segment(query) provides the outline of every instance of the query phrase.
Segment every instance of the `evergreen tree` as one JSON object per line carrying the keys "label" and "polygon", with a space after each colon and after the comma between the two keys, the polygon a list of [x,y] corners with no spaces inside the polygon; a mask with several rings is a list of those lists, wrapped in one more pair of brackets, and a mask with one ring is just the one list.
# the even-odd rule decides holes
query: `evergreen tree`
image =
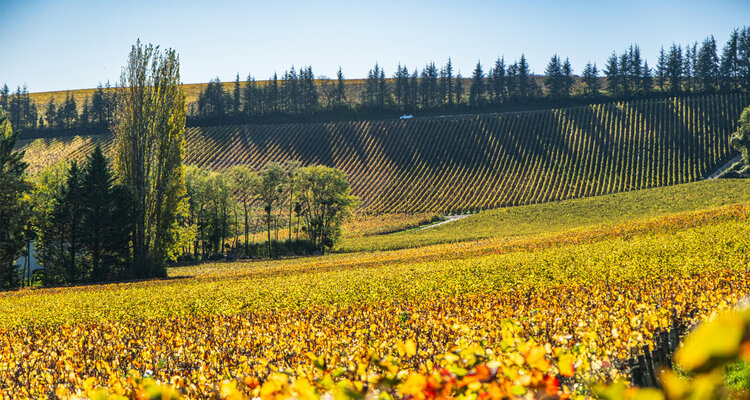
{"label": "evergreen tree", "polygon": [[444,69],[445,73],[445,94],[447,97],[448,106],[452,106],[454,102],[453,97],[454,82],[452,62],[450,57]]}
{"label": "evergreen tree", "polygon": [[571,65],[569,60],[566,56],[566,60],[562,63],[562,92],[563,96],[567,97],[571,95],[574,82],[573,77],[573,73]]}
{"label": "evergreen tree", "polygon": [[641,93],[648,94],[652,92],[653,88],[653,77],[651,69],[648,65],[648,61],[644,62],[644,63],[641,75],[641,87],[640,89]]}
{"label": "evergreen tree", "polygon": [[19,276],[15,261],[20,255],[25,243],[24,233],[26,222],[28,218],[27,208],[23,203],[23,195],[31,188],[25,178],[25,170],[28,164],[23,161],[24,151],[14,151],[18,133],[14,132],[4,110],[0,110],[0,189],[0,241],[0,288],[9,288],[17,286],[19,282]]}
{"label": "evergreen tree", "polygon": [[223,86],[218,77],[216,77],[207,84],[203,91],[199,94],[197,103],[198,107],[198,115],[207,120],[216,121],[224,119],[231,110],[230,106],[229,95],[224,91]]}
{"label": "evergreen tree", "polygon": [[413,109],[417,107],[419,95],[419,85],[417,69],[415,69],[409,79],[409,103]]}
{"label": "evergreen tree", "polygon": [[665,86],[667,77],[667,59],[665,51],[663,47],[661,47],[660,50],[656,68],[656,81],[658,86],[661,91],[664,91]]}
{"label": "evergreen tree", "polygon": [[99,129],[102,129],[106,127],[108,123],[107,102],[107,96],[101,83],[101,81],[92,95],[90,111],[91,119],[91,123]]}
{"label": "evergreen tree", "polygon": [[713,91],[717,84],[719,76],[719,66],[716,43],[712,36],[705,39],[702,44],[698,54],[698,60],[696,68],[696,78],[700,81],[701,89],[704,91]]}
{"label": "evergreen tree", "polygon": [[399,63],[397,67],[397,71],[394,76],[395,80],[395,87],[394,93],[396,100],[397,104],[401,107],[402,111],[406,111],[408,102],[409,82],[409,74],[407,68],[404,66],[403,68]]}
{"label": "evergreen tree", "polygon": [[61,128],[66,129],[73,129],[77,121],[78,114],[76,101],[72,94],[73,93],[68,92],[66,96],[65,102],[58,109],[58,121],[60,122]]}
{"label": "evergreen tree", "polygon": [[82,130],[87,131],[90,127],[90,112],[89,99],[87,95],[84,99],[83,108],[80,116],[78,121],[78,125]]}
{"label": "evergreen tree", "polygon": [[70,283],[82,281],[85,276],[85,269],[81,261],[82,243],[81,236],[83,231],[82,226],[83,195],[82,174],[75,159],[70,164],[67,174],[66,182],[57,203],[59,207],[54,216],[60,219],[64,227],[64,231],[63,240],[64,240],[63,251],[65,255],[64,260],[65,281]]}
{"label": "evergreen tree", "polygon": [[500,104],[503,100],[505,96],[506,76],[505,70],[506,68],[504,58],[498,58],[495,63],[494,67],[491,72],[492,80],[491,88],[492,94],[492,102],[496,104]]}
{"label": "evergreen tree", "polygon": [[239,73],[237,73],[236,78],[234,82],[232,100],[232,116],[235,118],[239,118],[241,114],[240,115],[241,107],[241,93],[240,80]]}
{"label": "evergreen tree", "polygon": [[463,100],[462,101],[464,92],[463,87],[463,78],[461,75],[460,70],[456,77],[456,80],[454,89],[455,103],[458,105],[462,104]]}
{"label": "evergreen tree", "polygon": [[531,84],[530,79],[531,72],[527,62],[524,54],[522,54],[520,59],[518,63],[517,74],[517,79],[518,91],[521,98],[525,98],[529,97],[530,93]]}
{"label": "evergreen tree", "polygon": [[738,62],[737,69],[739,81],[739,85],[746,90],[750,90],[750,27],[744,27],[739,33],[737,44],[737,60]]}
{"label": "evergreen tree", "polygon": [[420,95],[422,107],[426,109],[432,108],[439,105],[438,75],[437,68],[433,61],[425,66],[422,72],[420,82]]}
{"label": "evergreen tree", "polygon": [[607,64],[604,71],[605,75],[607,79],[608,89],[611,95],[619,95],[621,86],[621,74],[619,71],[619,67],[617,55],[613,52],[611,56],[607,60]]}
{"label": "evergreen tree", "polygon": [[262,106],[258,90],[255,79],[252,75],[248,73],[247,82],[242,93],[242,112],[245,117],[250,118],[262,112],[261,108]]}
{"label": "evergreen tree", "polygon": [[334,93],[334,104],[337,109],[343,108],[346,102],[346,98],[344,76],[340,66],[337,72],[337,80],[336,89]]}
{"label": "evergreen tree", "polygon": [[720,62],[720,85],[722,90],[729,90],[735,87],[738,83],[739,69],[738,50],[739,36],[739,32],[736,28],[731,34],[729,39],[723,49]]}
{"label": "evergreen tree", "polygon": [[478,60],[472,76],[472,80],[469,91],[469,105],[473,107],[479,107],[483,105],[484,101],[484,94],[485,90],[484,83],[484,73],[483,73],[481,64]]}
{"label": "evergreen tree", "polygon": [[57,117],[58,113],[57,109],[54,103],[54,96],[52,96],[49,101],[46,108],[45,114],[45,118],[47,122],[48,128],[53,129],[59,128]]}
{"label": "evergreen tree", "polygon": [[673,44],[670,49],[667,59],[666,68],[666,74],[670,84],[670,90],[672,93],[676,93],[680,91],[682,87],[683,75],[684,71],[682,53],[681,47]]}
{"label": "evergreen tree", "polygon": [[635,92],[639,92],[642,88],[643,61],[641,57],[639,45],[631,45],[629,51],[630,59],[629,64],[630,70],[631,90]]}
{"label": "evergreen tree", "polygon": [[0,88],[0,109],[4,110],[6,112],[9,110],[10,92],[8,87],[7,84],[3,84],[2,88]]}
{"label": "evergreen tree", "polygon": [[301,102],[299,88],[298,75],[293,65],[289,71],[285,72],[282,78],[281,94],[283,111],[284,111],[290,114],[299,114]]}
{"label": "evergreen tree", "polygon": [[379,93],[381,69],[376,61],[374,68],[369,70],[361,100],[363,105],[370,108],[374,108],[379,107]]}
{"label": "evergreen tree", "polygon": [[631,75],[630,56],[628,52],[624,52],[619,59],[618,70],[619,78],[617,82],[619,86],[618,87],[617,92],[625,94],[629,93],[631,85]]}
{"label": "evergreen tree", "polygon": [[588,62],[584,68],[582,76],[585,87],[585,93],[591,96],[597,97],[600,94],[601,86],[598,75],[599,72],[595,64]]}
{"label": "evergreen tree", "polygon": [[132,230],[132,201],[126,187],[115,185],[109,162],[103,153],[101,148],[98,144],[89,156],[83,173],[82,184],[83,191],[81,219],[82,223],[81,244],[88,262],[91,267],[90,278],[93,281],[111,280],[128,274],[125,267],[128,261],[130,234]]}
{"label": "evergreen tree", "polygon": [[545,70],[545,82],[544,84],[550,97],[557,98],[562,96],[563,92],[563,77],[562,66],[559,58],[557,54],[554,54],[551,58]]}
{"label": "evergreen tree", "polygon": [[278,76],[275,71],[270,83],[266,88],[266,98],[267,110],[271,113],[277,113],[282,110],[280,110],[280,104],[279,83]]}
{"label": "evergreen tree", "polygon": [[376,95],[377,106],[379,110],[385,110],[386,103],[389,102],[390,96],[387,83],[384,71],[382,67],[378,76],[377,97]]}

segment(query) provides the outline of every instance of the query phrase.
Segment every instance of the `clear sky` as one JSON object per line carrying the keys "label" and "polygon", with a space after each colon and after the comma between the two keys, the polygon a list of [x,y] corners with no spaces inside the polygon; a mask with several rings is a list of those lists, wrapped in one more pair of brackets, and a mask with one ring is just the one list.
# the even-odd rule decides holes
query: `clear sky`
{"label": "clear sky", "polygon": [[391,75],[400,61],[412,70],[434,60],[439,66],[452,56],[455,67],[468,77],[478,59],[488,67],[499,55],[512,62],[524,52],[534,72],[541,74],[553,53],[570,59],[575,73],[579,73],[588,60],[601,67],[612,50],[621,52],[632,43],[639,44],[650,65],[654,66],[661,45],[693,43],[713,34],[721,48],[734,28],[750,25],[750,0],[621,0],[451,1],[277,1],[226,1],[0,0],[0,84],[7,83],[12,89],[25,83],[32,92],[96,87],[97,82],[117,81],[130,49],[137,39],[177,50],[180,55],[182,79],[186,83],[205,82],[215,77],[225,81],[233,80],[238,71],[243,80],[251,72],[259,81],[293,66],[311,65],[315,74],[334,77],[339,65],[347,78],[363,78],[376,61]]}

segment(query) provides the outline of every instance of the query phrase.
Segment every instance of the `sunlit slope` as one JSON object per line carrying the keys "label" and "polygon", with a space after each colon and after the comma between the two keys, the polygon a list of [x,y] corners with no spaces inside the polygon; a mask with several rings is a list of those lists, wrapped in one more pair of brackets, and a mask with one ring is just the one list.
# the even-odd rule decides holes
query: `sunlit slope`
{"label": "sunlit slope", "polygon": [[[186,162],[218,170],[243,163],[258,168],[270,161],[300,160],[303,164],[319,163],[343,169],[348,173],[354,192],[363,199],[363,212],[434,212],[447,213],[544,202],[688,182],[701,179],[731,155],[728,140],[742,109],[750,104],[750,94],[722,94],[612,103],[533,112],[370,121],[301,124],[239,125],[188,128]],[[97,141],[104,142],[105,148],[111,145],[111,136],[58,140],[40,139],[25,143],[28,161],[37,166],[49,162],[58,153],[80,158]]]}

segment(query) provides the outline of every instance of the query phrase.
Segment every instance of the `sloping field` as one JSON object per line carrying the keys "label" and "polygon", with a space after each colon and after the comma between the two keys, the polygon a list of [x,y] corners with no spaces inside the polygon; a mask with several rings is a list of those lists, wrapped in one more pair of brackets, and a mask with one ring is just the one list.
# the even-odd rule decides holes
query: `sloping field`
{"label": "sloping field", "polygon": [[[259,168],[269,161],[299,160],[304,164],[319,163],[343,169],[348,173],[355,194],[363,199],[363,212],[428,212],[449,213],[552,201],[682,183],[702,179],[731,155],[728,140],[742,109],[750,104],[750,94],[723,94],[613,103],[524,113],[490,114],[393,120],[303,124],[245,125],[188,128],[186,162],[216,170],[244,163]],[[69,139],[39,139],[21,142],[34,169],[51,162],[58,157],[77,158],[87,153],[98,140],[110,145],[110,135]]]}

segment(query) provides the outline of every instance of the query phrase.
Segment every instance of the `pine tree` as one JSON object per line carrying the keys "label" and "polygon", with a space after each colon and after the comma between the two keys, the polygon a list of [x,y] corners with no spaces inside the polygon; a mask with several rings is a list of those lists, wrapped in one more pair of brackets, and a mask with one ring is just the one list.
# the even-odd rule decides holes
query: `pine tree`
{"label": "pine tree", "polygon": [[469,105],[473,107],[479,107],[483,105],[485,88],[484,87],[484,75],[482,69],[481,64],[478,60],[472,76],[472,82],[470,86],[469,93]]}
{"label": "pine tree", "polygon": [[128,257],[130,234],[132,227],[131,198],[124,187],[114,185],[114,180],[109,163],[102,151],[98,144],[89,156],[83,173],[82,184],[83,189],[81,245],[91,266],[90,280],[95,281],[111,280],[123,275]]}
{"label": "pine tree", "polygon": [[409,79],[409,102],[412,108],[416,108],[417,106],[419,95],[419,88],[418,73],[416,67]]}
{"label": "pine tree", "polygon": [[9,106],[10,92],[8,87],[7,84],[3,84],[2,88],[0,88],[0,109],[1,109],[6,112],[9,110]]}
{"label": "pine tree", "polygon": [[589,61],[584,68],[582,76],[583,82],[585,86],[585,93],[591,96],[595,97],[600,94],[601,86],[598,75],[599,72],[595,64],[591,64]]}
{"label": "pine tree", "polygon": [[530,79],[531,72],[530,70],[524,54],[522,54],[520,59],[518,63],[517,74],[517,79],[518,91],[521,98],[525,98],[529,97],[530,93],[531,84]]}
{"label": "pine tree", "polygon": [[505,96],[506,76],[505,71],[506,67],[505,65],[504,58],[498,58],[492,71],[492,83],[493,103],[500,104],[503,100]]}
{"label": "pine tree", "polygon": [[80,116],[78,121],[78,125],[82,130],[87,131],[90,127],[90,112],[89,99],[87,95],[84,99],[83,108]]}
{"label": "pine tree", "polygon": [[653,76],[651,70],[648,65],[648,61],[644,62],[644,63],[641,75],[641,87],[640,89],[641,93],[648,94],[652,92],[653,88]]}
{"label": "pine tree", "polygon": [[463,96],[464,92],[463,87],[463,78],[461,75],[460,70],[456,77],[456,81],[454,89],[455,102],[458,106],[459,105],[463,103]]}
{"label": "pine tree", "polygon": [[390,97],[384,71],[381,67],[378,77],[377,98],[377,106],[380,111],[385,110],[386,103],[388,102]]}
{"label": "pine tree", "polygon": [[617,71],[619,75],[618,84],[618,93],[628,94],[630,90],[631,84],[631,75],[630,56],[628,52],[624,52],[620,57]]}
{"label": "pine tree", "polygon": [[661,47],[660,50],[656,68],[656,81],[658,86],[661,91],[664,91],[667,75],[667,59],[665,51],[663,47]]}
{"label": "pine tree", "polygon": [[397,104],[401,107],[402,111],[406,110],[406,106],[408,94],[408,83],[409,75],[406,66],[402,67],[399,62],[396,73],[394,76],[395,80],[395,84],[394,93],[396,100]]}
{"label": "pine tree", "polygon": [[643,61],[641,57],[639,45],[631,45],[629,53],[630,57],[629,67],[630,67],[631,90],[635,92],[639,92],[642,88]]}
{"label": "pine tree", "polygon": [[621,83],[621,75],[619,71],[619,67],[617,55],[613,52],[607,60],[607,64],[604,71],[607,81],[608,89],[611,95],[617,95],[620,93]]}
{"label": "pine tree", "polygon": [[255,82],[255,79],[252,74],[247,74],[247,83],[242,93],[242,113],[247,118],[251,118],[257,114],[261,113],[261,109],[260,99],[258,95],[258,89]]}
{"label": "pine tree", "polygon": [[545,80],[544,84],[550,97],[557,98],[562,96],[563,92],[563,75],[562,68],[559,57],[556,53],[551,58],[545,70]]}
{"label": "pine tree", "polygon": [[266,102],[269,113],[279,113],[280,109],[279,82],[277,73],[275,71],[270,83],[266,88]]}
{"label": "pine tree", "polygon": [[720,84],[722,91],[730,90],[737,85],[738,71],[739,62],[738,57],[739,32],[736,28],[731,34],[729,39],[723,49],[720,62]]}
{"label": "pine tree", "polygon": [[27,164],[23,161],[24,151],[14,151],[18,133],[14,132],[4,110],[0,110],[0,186],[3,190],[0,190],[0,288],[11,288],[17,286],[19,282],[19,276],[15,261],[20,254],[24,246],[24,232],[27,219],[27,208],[23,203],[23,197],[30,187],[24,175]]}
{"label": "pine tree", "polygon": [[704,39],[698,54],[698,60],[696,68],[696,77],[700,82],[702,91],[713,91],[716,87],[719,76],[719,66],[716,43],[713,36]]}
{"label": "pine tree", "polygon": [[107,97],[102,86],[101,81],[92,95],[90,112],[92,125],[99,129],[102,129],[106,127],[108,123],[107,108],[106,101],[107,103]]}
{"label": "pine tree", "polygon": [[453,74],[453,70],[451,58],[449,58],[445,67],[446,93],[448,105],[452,106],[454,102],[453,97],[454,79]]}
{"label": "pine tree", "polygon": [[66,281],[71,283],[83,280],[85,273],[81,258],[82,244],[81,236],[83,231],[82,226],[83,195],[82,174],[75,160],[70,162],[66,183],[61,195],[59,202],[60,207],[59,214],[64,223],[66,230],[65,240],[66,244],[65,248],[67,255],[65,261]]}
{"label": "pine tree", "polygon": [[563,63],[562,68],[562,93],[565,97],[569,97],[571,95],[574,82],[573,77],[573,73],[571,65],[569,60],[567,57]]}
{"label": "pine tree", "polygon": [[54,129],[59,128],[57,117],[58,114],[57,109],[54,103],[54,96],[52,96],[49,101],[46,108],[45,114],[45,118],[47,122],[48,129]]}
{"label": "pine tree", "polygon": [[232,116],[236,119],[240,117],[241,103],[241,93],[240,80],[239,73],[237,73],[233,88],[232,105]]}
{"label": "pine tree", "polygon": [[675,93],[681,91],[684,71],[681,47],[673,44],[670,49],[669,53],[667,57],[666,72],[670,85],[670,92]]}
{"label": "pine tree", "polygon": [[337,72],[337,83],[334,98],[335,99],[334,103],[337,109],[339,109],[343,107],[346,101],[345,87],[344,76],[340,66]]}
{"label": "pine tree", "polygon": [[737,45],[737,69],[739,81],[739,85],[746,90],[750,90],[750,27],[744,27],[739,33]]}

